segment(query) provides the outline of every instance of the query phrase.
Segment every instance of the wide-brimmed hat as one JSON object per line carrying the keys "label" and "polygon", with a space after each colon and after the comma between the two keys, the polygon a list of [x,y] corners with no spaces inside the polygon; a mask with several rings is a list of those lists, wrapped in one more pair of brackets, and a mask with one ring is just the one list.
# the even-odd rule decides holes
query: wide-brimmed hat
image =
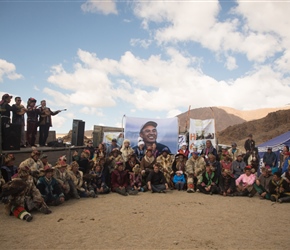
{"label": "wide-brimmed hat", "polygon": [[6,93],[7,94],[2,95],[2,100],[5,100],[9,98],[13,98],[13,96]]}
{"label": "wide-brimmed hat", "polygon": [[175,156],[175,158],[184,157],[182,158],[187,158],[187,156],[181,152],[178,152]]}

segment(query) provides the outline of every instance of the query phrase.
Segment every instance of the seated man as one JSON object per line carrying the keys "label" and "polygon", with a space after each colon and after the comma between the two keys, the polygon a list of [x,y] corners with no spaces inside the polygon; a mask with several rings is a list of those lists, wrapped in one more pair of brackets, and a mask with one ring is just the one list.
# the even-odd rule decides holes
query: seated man
{"label": "seated man", "polygon": [[155,163],[153,166],[153,171],[150,172],[148,176],[147,181],[148,189],[152,191],[152,193],[156,193],[154,192],[161,193],[165,193],[165,189],[166,191],[168,188],[168,184],[166,183],[166,179],[163,173],[163,172],[160,171],[161,166],[159,163]]}
{"label": "seated man", "polygon": [[282,178],[280,172],[276,172],[273,174],[273,178],[272,180],[269,184],[269,190],[271,197],[271,201],[277,201],[281,203],[284,202],[290,202],[290,189],[288,184],[287,181]]}
{"label": "seated man", "polygon": [[216,195],[218,192],[218,185],[217,187],[218,182],[218,178],[216,174],[215,173],[215,168],[209,164],[207,162],[205,172],[203,173],[201,179],[201,183],[196,187],[200,190],[199,191],[205,194],[211,194],[211,195],[215,193]]}
{"label": "seated man", "polygon": [[261,167],[261,174],[254,185],[255,190],[257,191],[260,196],[261,199],[265,199],[270,200],[269,185],[272,180],[272,171],[270,167],[271,166]]}
{"label": "seated man", "polygon": [[136,190],[130,190],[128,183],[128,175],[126,171],[124,170],[124,166],[123,162],[117,162],[116,165],[115,170],[112,172],[111,179],[112,184],[111,185],[112,191],[120,194],[124,196],[127,196],[128,194],[133,195],[137,194],[139,192]]}
{"label": "seated man", "polygon": [[233,196],[233,195],[235,192],[236,188],[235,183],[235,179],[233,175],[230,170],[227,169],[223,169],[219,179],[219,186],[220,194],[224,196]]}
{"label": "seated man", "polygon": [[243,156],[242,154],[238,154],[237,157],[238,158],[234,161],[233,162],[231,167],[231,171],[234,176],[235,179],[237,179],[242,173],[243,175],[244,169],[246,166],[246,164],[244,160],[243,161]]}
{"label": "seated man", "polygon": [[186,164],[186,168],[187,182],[188,183],[187,190],[188,193],[194,193],[195,191],[195,183],[200,184],[200,180],[203,173],[204,172],[206,163],[203,157],[198,155],[200,154],[197,152],[193,152],[191,157],[187,160]]}
{"label": "seated man", "polygon": [[45,175],[39,178],[37,183],[37,187],[39,190],[44,200],[47,204],[56,206],[62,204],[64,201],[64,195],[57,181],[53,176],[53,171],[54,171],[51,167],[47,166],[44,169],[44,173]]}
{"label": "seated man", "polygon": [[91,170],[89,174],[93,177],[90,183],[91,186],[96,194],[107,194],[110,192],[110,188],[106,185],[104,172],[103,169],[100,164],[96,163],[95,167]]}
{"label": "seated man", "polygon": [[253,196],[256,192],[256,191],[253,186],[255,182],[256,178],[256,175],[252,173],[252,167],[250,166],[246,166],[244,170],[245,172],[244,174],[240,175],[241,176],[237,179],[236,180],[237,194],[240,196],[246,196],[253,197]]}

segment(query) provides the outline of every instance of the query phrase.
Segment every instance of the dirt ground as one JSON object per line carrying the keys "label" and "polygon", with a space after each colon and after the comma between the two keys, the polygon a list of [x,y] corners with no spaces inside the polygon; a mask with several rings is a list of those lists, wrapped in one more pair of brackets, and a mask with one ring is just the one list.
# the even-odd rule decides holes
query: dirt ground
{"label": "dirt ground", "polygon": [[281,204],[259,199],[256,195],[252,198],[244,197],[223,197],[215,195],[209,196],[199,193],[189,194],[185,192],[171,191],[165,194],[142,193],[135,196],[124,197],[117,194],[111,194],[95,198],[85,198],[78,200],[71,200],[58,207],[52,207],[53,214],[45,215],[38,212],[33,213],[34,219],[29,223],[4,214],[4,206],[0,203],[0,243],[1,249],[256,249],[289,249],[290,241],[290,204]]}

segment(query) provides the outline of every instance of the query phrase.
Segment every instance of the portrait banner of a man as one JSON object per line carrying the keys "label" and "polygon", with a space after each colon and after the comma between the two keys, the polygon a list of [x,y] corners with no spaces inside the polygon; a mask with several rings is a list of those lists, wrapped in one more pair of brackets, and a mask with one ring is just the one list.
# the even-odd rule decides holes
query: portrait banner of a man
{"label": "portrait banner of a man", "polygon": [[160,119],[142,118],[126,117],[124,130],[126,139],[129,139],[133,148],[136,148],[140,140],[144,141],[145,149],[148,147],[152,147],[155,142],[156,148],[160,153],[166,146],[169,150],[169,151],[175,154],[178,149],[178,121],[177,117],[172,118]]}

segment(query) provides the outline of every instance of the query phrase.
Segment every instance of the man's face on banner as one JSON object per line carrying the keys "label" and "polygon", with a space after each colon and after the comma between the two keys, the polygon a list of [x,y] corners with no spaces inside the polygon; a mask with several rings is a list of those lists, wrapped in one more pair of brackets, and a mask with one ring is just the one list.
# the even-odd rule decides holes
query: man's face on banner
{"label": "man's face on banner", "polygon": [[157,131],[156,127],[152,126],[153,125],[149,125],[145,127],[144,127],[141,133],[140,132],[140,137],[142,137],[145,143],[147,142],[152,143],[156,141],[157,137]]}

